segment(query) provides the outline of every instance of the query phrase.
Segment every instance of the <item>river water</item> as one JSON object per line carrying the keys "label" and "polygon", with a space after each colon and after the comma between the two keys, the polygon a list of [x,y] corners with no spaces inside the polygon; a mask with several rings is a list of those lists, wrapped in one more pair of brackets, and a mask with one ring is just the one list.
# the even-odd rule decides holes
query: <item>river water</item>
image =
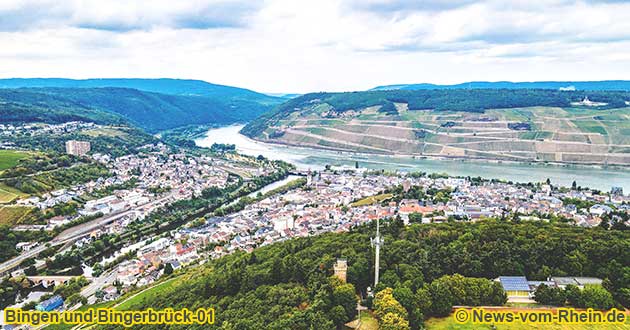
{"label": "river water", "polygon": [[516,182],[539,182],[544,181],[548,178],[556,185],[570,186],[574,180],[578,185],[608,191],[614,186],[622,187],[627,195],[630,190],[630,171],[621,169],[610,169],[575,166],[560,166],[539,164],[499,163],[457,160],[419,159],[408,157],[403,157],[372,155],[279,145],[258,142],[238,133],[243,126],[235,125],[208,130],[206,136],[195,141],[198,146],[209,147],[214,143],[235,144],[239,153],[255,156],[262,155],[270,159],[283,160],[294,164],[300,169],[310,169],[317,170],[322,169],[326,165],[354,167],[356,162],[363,168],[408,171],[421,171],[429,173],[447,173],[454,176],[480,176],[484,178],[504,179]]}

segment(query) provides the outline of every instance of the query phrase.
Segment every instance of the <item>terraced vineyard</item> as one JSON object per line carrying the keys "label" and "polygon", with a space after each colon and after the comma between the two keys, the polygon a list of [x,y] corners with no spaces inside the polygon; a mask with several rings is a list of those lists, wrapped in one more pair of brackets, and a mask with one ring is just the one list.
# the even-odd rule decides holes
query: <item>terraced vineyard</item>
{"label": "terraced vineyard", "polygon": [[316,102],[313,106],[299,108],[269,125],[256,138],[263,141],[294,145],[371,153],[400,154],[431,157],[472,158],[532,162],[549,162],[587,164],[630,165],[630,108],[600,109],[585,107],[532,107],[486,110],[482,112],[419,110],[409,110],[406,103],[395,103],[396,113],[379,111],[380,105],[335,114],[329,105]]}

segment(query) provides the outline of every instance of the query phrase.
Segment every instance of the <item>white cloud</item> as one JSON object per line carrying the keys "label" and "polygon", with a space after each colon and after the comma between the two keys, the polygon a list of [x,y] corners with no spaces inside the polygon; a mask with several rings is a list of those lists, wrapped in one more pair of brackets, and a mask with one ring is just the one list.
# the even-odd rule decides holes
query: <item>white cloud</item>
{"label": "white cloud", "polygon": [[39,1],[0,2],[0,74],[5,77],[51,76],[85,78],[90,77],[163,77],[192,78],[272,92],[302,92],[326,90],[357,90],[385,84],[422,82],[449,83],[471,80],[567,80],[623,79],[630,77],[630,4],[612,1],[515,1],[427,1],[420,5],[415,1],[342,1],[324,0],[316,2],[273,0],[262,2],[238,1],[125,1],[121,0],[99,1]]}

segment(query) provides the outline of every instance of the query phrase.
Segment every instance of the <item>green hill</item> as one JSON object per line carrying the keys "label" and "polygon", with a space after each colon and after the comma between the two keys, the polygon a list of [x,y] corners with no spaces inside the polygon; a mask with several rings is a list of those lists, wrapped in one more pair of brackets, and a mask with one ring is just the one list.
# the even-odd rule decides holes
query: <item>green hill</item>
{"label": "green hill", "polygon": [[[402,226],[400,221],[386,224],[382,230],[385,242],[381,256],[381,281],[375,291],[388,287],[394,288],[393,295],[406,310],[413,329],[417,329],[422,320],[431,316],[449,315],[452,305],[495,305],[504,302],[501,287],[491,280],[500,275],[525,275],[530,278],[543,279],[550,274],[577,274],[611,279],[609,289],[620,302],[628,304],[623,289],[627,280],[620,277],[629,258],[628,232],[536,222],[512,223],[496,220],[488,220],[476,223],[457,223]],[[119,309],[139,310],[146,309],[214,307],[216,311],[216,326],[186,326],[190,329],[333,329],[354,318],[356,305],[354,294],[363,293],[373,282],[373,251],[370,247],[370,238],[375,232],[375,224],[339,234],[331,233],[315,237],[299,238],[256,249],[253,253],[237,252],[176,275],[176,279],[143,294],[124,300]],[[352,285],[343,285],[330,278],[335,258],[346,258],[348,262],[347,282]],[[176,326],[138,326],[138,329],[180,329]],[[467,276],[447,276],[457,273]]]}
{"label": "green hill", "polygon": [[197,124],[228,124],[249,121],[273,107],[269,102],[276,99],[266,98],[262,101],[248,100],[246,96],[225,99],[217,96],[196,96],[155,93],[126,88],[58,88],[34,88],[0,89],[0,123],[33,122],[57,123],[76,120],[90,121],[102,124],[119,124],[128,122],[152,132],[183,126]]}
{"label": "green hill", "polygon": [[244,135],[266,142],[348,151],[450,158],[471,158],[528,162],[548,162],[586,164],[611,164],[624,166],[630,163],[630,93],[617,91],[563,91],[544,89],[444,89],[440,90],[395,90],[343,93],[313,93],[291,99],[248,124],[242,131]]}

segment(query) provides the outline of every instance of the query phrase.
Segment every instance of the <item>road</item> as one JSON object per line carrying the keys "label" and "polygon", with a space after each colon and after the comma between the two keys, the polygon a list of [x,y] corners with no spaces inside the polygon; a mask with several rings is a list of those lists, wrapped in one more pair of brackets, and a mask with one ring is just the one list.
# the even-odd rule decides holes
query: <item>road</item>
{"label": "road", "polygon": [[171,198],[175,198],[177,194],[174,191],[165,196],[150,202],[138,206],[133,209],[103,216],[94,220],[72,227],[62,232],[57,236],[46,244],[42,244],[11,259],[0,264],[0,274],[5,274],[17,267],[25,260],[36,256],[48,248],[68,243],[81,237],[87,235],[96,229],[132,213],[141,208],[150,207],[163,202]]}
{"label": "road", "polygon": [[81,295],[87,298],[95,294],[97,290],[101,289],[103,287],[112,284],[116,279],[116,273],[115,269],[107,272],[96,278],[93,278],[91,283],[85,287],[81,291]]}

